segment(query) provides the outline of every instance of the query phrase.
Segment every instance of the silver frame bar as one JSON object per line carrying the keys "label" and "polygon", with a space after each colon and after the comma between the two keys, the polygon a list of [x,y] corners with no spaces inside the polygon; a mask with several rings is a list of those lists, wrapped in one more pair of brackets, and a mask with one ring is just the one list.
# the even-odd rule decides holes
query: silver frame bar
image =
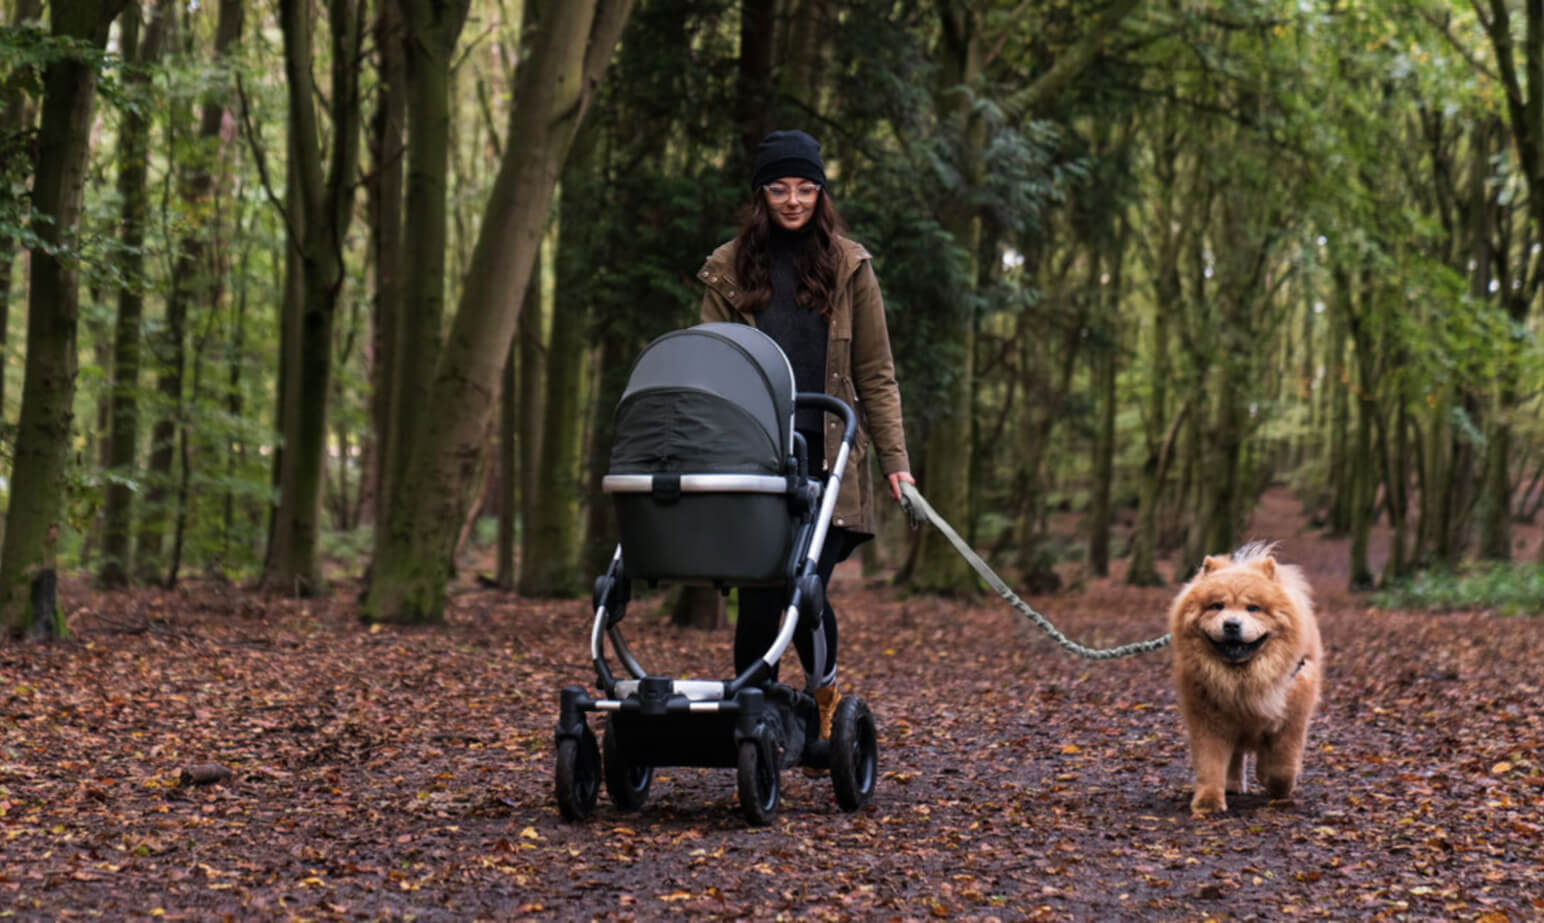
{"label": "silver frame bar", "polygon": [[[783,494],[788,492],[788,480],[782,476],[734,474],[686,474],[680,476],[680,493],[717,493],[722,492]],[[603,479],[603,492],[607,494],[626,493],[652,493],[656,475],[642,474],[627,475],[606,475]]]}

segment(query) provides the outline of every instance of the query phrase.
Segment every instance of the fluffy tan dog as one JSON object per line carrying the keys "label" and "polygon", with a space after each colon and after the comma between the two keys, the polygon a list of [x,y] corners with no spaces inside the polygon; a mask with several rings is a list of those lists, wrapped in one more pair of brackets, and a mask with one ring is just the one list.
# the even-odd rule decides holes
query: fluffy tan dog
{"label": "fluffy tan dog", "polygon": [[1225,792],[1245,792],[1244,754],[1256,753],[1256,776],[1273,799],[1289,797],[1301,768],[1308,725],[1319,697],[1323,671],[1322,645],[1306,579],[1296,566],[1277,564],[1271,544],[1255,543],[1240,548],[1230,556],[1208,556],[1196,577],[1182,588],[1169,613],[1178,701],[1189,738],[1196,789],[1190,806],[1195,814],[1226,810]]}

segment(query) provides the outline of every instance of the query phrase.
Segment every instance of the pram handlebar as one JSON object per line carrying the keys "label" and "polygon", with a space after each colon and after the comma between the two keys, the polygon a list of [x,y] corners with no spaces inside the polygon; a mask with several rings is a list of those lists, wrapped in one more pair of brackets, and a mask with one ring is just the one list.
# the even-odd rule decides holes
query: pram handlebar
{"label": "pram handlebar", "polygon": [[856,412],[846,402],[824,393],[798,392],[795,396],[795,406],[817,408],[834,414],[842,418],[844,423],[843,442],[850,444],[855,437],[858,423]]}

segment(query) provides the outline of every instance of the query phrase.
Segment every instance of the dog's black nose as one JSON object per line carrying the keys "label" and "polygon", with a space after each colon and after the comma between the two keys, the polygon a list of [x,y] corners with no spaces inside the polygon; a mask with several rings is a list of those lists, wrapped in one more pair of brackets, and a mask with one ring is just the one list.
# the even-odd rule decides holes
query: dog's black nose
{"label": "dog's black nose", "polygon": [[1224,638],[1235,639],[1241,636],[1241,622],[1237,619],[1227,619],[1222,626]]}

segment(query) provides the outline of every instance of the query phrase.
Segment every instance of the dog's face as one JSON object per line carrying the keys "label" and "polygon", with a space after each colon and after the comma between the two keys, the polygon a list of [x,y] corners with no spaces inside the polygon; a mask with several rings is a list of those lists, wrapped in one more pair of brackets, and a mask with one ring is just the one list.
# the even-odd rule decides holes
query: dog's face
{"label": "dog's face", "polygon": [[1182,601],[1174,627],[1177,638],[1186,638],[1226,664],[1240,666],[1248,664],[1273,644],[1291,649],[1296,645],[1297,615],[1291,601],[1276,577],[1275,558],[1267,557],[1236,565],[1224,557],[1207,557],[1201,572]]}

